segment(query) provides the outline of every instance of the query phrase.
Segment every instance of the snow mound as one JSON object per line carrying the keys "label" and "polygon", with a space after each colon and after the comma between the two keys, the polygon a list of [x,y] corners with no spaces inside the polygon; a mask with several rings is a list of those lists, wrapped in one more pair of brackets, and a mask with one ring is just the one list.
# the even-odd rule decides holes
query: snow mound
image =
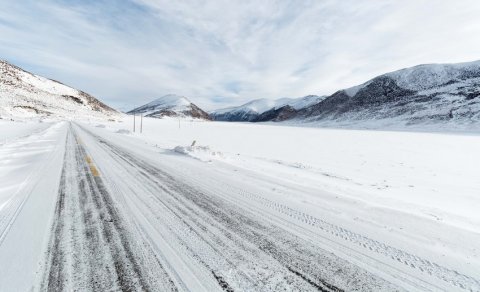
{"label": "snow mound", "polygon": [[176,146],[173,150],[177,153],[190,156],[199,160],[209,162],[213,159],[223,158],[223,153],[221,152],[212,150],[209,146]]}
{"label": "snow mound", "polygon": [[120,129],[116,131],[116,133],[123,134],[130,134],[130,131],[125,129]]}

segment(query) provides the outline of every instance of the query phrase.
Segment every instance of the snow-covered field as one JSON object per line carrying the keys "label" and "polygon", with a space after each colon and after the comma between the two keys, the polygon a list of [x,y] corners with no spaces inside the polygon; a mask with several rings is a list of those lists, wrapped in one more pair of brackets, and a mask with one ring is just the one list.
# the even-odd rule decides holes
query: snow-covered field
{"label": "snow-covered field", "polygon": [[[143,119],[143,133],[130,133],[125,136],[141,140],[160,149],[191,156],[205,163],[205,168],[216,168],[223,164],[260,175],[274,185],[269,192],[314,213],[319,213],[333,221],[353,229],[360,229],[370,236],[430,257],[480,277],[480,181],[480,135],[471,134],[355,130],[289,127],[263,124],[208,122],[170,119]],[[132,131],[132,118],[120,123],[104,124],[108,130],[115,132],[121,129]]]}
{"label": "snow-covered field", "polygon": [[[0,268],[0,288],[23,290],[31,287],[77,289],[96,287],[138,287],[176,287],[182,290],[209,291],[227,287],[235,290],[321,289],[475,291],[480,289],[480,171],[480,136],[475,133],[466,134],[312,128],[262,124],[211,122],[171,119],[143,119],[143,133],[132,132],[132,116],[119,122],[54,123],[23,128],[23,133],[0,147],[1,168],[0,217],[6,223],[4,240],[0,244],[0,263],[18,258],[12,266]],[[117,275],[120,282],[110,284],[109,268],[117,265],[125,269],[126,276]],[[149,262],[153,253],[161,262],[146,270],[144,265],[131,271],[140,262]],[[105,235],[109,240],[81,235],[84,228]],[[35,220],[36,233],[21,233],[31,220]],[[3,121],[2,132],[16,123]],[[54,215],[54,200],[58,195],[57,208]],[[11,191],[6,188],[8,180],[12,184]],[[91,277],[101,280],[92,284]],[[112,245],[105,250],[106,241]]]}
{"label": "snow-covered field", "polygon": [[[258,171],[266,175],[301,185],[320,187],[377,206],[383,206],[468,229],[480,232],[480,182],[478,172],[480,168],[480,134],[431,133],[417,132],[354,130],[339,129],[287,127],[273,125],[241,123],[207,122],[170,119],[143,119],[143,133],[129,134],[164,149],[175,149],[179,152],[207,161],[215,160]],[[106,124],[113,132],[122,129],[132,132],[131,118],[119,124]],[[194,142],[196,146],[187,148]]]}

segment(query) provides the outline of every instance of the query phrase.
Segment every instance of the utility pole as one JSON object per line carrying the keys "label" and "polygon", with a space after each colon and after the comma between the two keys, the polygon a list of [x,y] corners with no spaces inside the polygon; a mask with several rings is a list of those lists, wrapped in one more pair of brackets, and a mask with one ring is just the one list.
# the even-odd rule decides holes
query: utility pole
{"label": "utility pole", "polygon": [[134,111],[133,118],[133,132],[135,132],[135,113]]}
{"label": "utility pole", "polygon": [[141,116],[140,127],[140,133],[142,133],[143,129],[143,114],[139,115]]}

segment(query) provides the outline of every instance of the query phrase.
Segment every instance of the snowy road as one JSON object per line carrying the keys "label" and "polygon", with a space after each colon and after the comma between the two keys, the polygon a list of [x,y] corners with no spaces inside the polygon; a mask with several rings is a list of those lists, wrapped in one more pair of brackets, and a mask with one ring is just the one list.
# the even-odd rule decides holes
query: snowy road
{"label": "snowy road", "polygon": [[[461,272],[363,234],[361,230],[349,230],[323,218],[321,212],[311,213],[289,204],[287,200],[264,195],[264,187],[279,187],[275,182],[267,182],[260,177],[228,168],[208,172],[201,162],[171,153],[161,155],[146,146],[141,152],[99,130],[72,123],[62,125],[65,149],[56,151],[63,155],[56,205],[52,210],[51,231],[47,237],[44,260],[33,286],[35,290],[47,291],[176,291],[396,291],[400,290],[419,291],[480,291],[480,280]],[[0,260],[4,247],[0,245]]]}
{"label": "snowy road", "polygon": [[147,247],[143,248],[137,241],[139,234],[132,228],[128,227],[123,217],[117,209],[99,174],[78,138],[70,128],[67,137],[66,150],[54,220],[54,225],[48,254],[47,271],[41,290],[58,291],[89,290],[93,291],[122,290],[151,290],[155,287],[163,291],[174,287],[161,265],[155,258],[153,251]]}

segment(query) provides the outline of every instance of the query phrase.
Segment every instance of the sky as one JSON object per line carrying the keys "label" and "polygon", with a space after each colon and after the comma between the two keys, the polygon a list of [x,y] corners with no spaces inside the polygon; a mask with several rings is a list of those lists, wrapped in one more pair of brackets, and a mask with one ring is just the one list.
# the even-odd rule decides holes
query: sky
{"label": "sky", "polygon": [[296,0],[292,1],[258,0],[229,1],[203,0],[182,1],[160,0],[0,0],[0,58],[33,73],[57,80],[92,94],[104,102],[120,110],[127,110],[167,94],[185,95],[198,105],[208,110],[241,104],[259,98],[299,97],[311,94],[328,95],[338,90],[360,84],[380,74],[424,63],[451,63],[480,60],[480,0]]}

